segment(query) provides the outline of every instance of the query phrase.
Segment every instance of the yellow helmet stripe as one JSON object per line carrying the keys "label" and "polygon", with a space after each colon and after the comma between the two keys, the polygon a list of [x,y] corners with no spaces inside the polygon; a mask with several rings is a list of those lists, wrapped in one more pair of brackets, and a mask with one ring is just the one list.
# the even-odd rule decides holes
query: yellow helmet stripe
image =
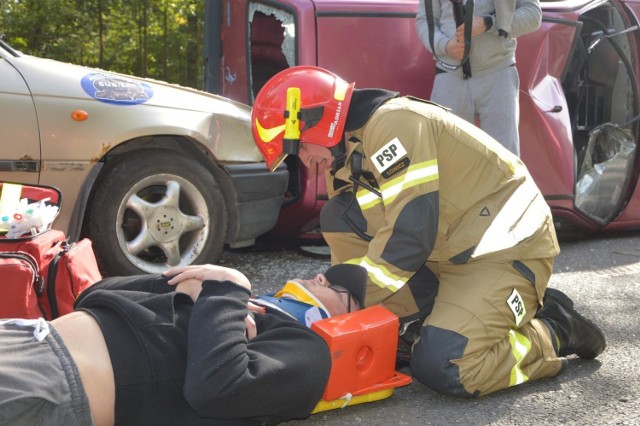
{"label": "yellow helmet stripe", "polygon": [[262,142],[266,143],[270,142],[282,132],[285,130],[285,124],[275,127],[267,129],[262,126],[256,117],[256,128],[259,136]]}
{"label": "yellow helmet stripe", "polygon": [[335,100],[340,101],[344,101],[345,97],[346,97],[346,93],[349,87],[349,83],[339,78],[337,78],[335,83],[334,98]]}

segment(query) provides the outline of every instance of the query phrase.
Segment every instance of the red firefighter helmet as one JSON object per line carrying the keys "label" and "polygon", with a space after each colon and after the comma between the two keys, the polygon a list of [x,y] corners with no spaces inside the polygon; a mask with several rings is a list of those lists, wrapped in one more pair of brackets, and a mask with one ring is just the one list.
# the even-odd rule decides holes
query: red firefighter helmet
{"label": "red firefighter helmet", "polygon": [[258,93],[252,109],[252,130],[255,143],[265,159],[269,170],[273,172],[288,154],[298,155],[300,143],[311,143],[331,148],[341,140],[354,87],[354,83],[348,83],[336,75],[322,68],[311,66],[296,66],[284,70],[273,76]]}

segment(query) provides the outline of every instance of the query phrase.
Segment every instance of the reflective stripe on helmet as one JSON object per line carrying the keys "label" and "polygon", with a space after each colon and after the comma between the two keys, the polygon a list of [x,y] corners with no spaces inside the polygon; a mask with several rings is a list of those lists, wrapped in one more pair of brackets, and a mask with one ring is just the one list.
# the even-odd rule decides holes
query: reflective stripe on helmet
{"label": "reflective stripe on helmet", "polygon": [[262,143],[269,143],[281,133],[285,130],[285,124],[268,129],[263,127],[260,123],[256,117],[255,123],[256,129]]}

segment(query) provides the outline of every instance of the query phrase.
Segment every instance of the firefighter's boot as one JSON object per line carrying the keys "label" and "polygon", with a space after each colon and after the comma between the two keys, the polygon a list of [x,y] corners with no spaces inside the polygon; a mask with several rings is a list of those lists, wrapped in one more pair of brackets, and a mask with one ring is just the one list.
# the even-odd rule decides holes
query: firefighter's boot
{"label": "firefighter's boot", "polygon": [[604,335],[598,326],[577,312],[573,307],[573,302],[567,295],[556,289],[546,289],[543,308],[537,312],[536,317],[544,321],[550,329],[554,342],[558,344],[556,348],[559,356],[564,357],[568,355],[575,354],[582,358],[593,359],[603,352],[606,347],[606,343]]}

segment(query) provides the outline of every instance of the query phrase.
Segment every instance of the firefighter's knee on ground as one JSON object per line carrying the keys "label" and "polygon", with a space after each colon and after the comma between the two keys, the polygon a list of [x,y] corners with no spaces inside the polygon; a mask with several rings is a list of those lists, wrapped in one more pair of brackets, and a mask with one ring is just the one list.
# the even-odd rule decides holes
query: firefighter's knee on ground
{"label": "firefighter's knee on ground", "polygon": [[468,393],[460,382],[460,376],[458,366],[450,362],[451,359],[461,358],[467,343],[467,338],[455,332],[428,325],[421,328],[420,339],[414,346],[411,361],[411,368],[413,376],[427,387],[444,394],[457,397],[473,397],[476,395]]}

